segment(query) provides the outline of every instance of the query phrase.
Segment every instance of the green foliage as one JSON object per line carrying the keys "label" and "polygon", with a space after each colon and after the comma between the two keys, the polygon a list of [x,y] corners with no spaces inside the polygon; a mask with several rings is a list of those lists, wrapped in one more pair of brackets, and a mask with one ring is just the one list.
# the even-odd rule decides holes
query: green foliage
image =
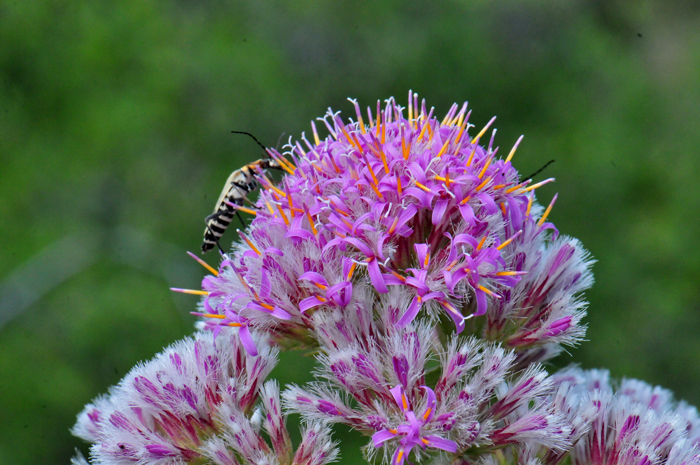
{"label": "green foliage", "polygon": [[[250,131],[267,145],[275,145],[283,132],[296,138],[329,106],[353,114],[345,97],[357,97],[364,107],[393,94],[401,102],[412,87],[443,115],[453,101],[469,100],[478,127],[497,114],[497,143],[507,150],[521,133],[526,135],[514,163],[525,175],[556,158],[544,175],[557,177],[557,183],[539,190],[543,204],[558,192],[562,193],[551,217],[563,233],[578,237],[599,261],[594,270],[598,282],[589,293],[589,342],[558,361],[563,366],[577,359],[585,368],[608,367],[615,377],[636,377],[674,389],[678,396],[699,405],[700,252],[694,241],[700,236],[700,12],[694,2],[599,2],[595,1],[423,2],[206,2],[4,1],[0,7],[0,313],[0,463],[67,463],[79,441],[67,431],[84,404],[119,380],[138,360],[150,358],[165,345],[191,332],[196,297],[170,294],[167,286],[196,287],[204,271],[183,252],[199,248],[204,220],[230,171],[261,156],[258,147],[247,138],[231,135],[230,130]],[[309,377],[310,360],[282,362],[279,375],[300,383]],[[361,439],[343,433],[342,463],[358,462]]]}

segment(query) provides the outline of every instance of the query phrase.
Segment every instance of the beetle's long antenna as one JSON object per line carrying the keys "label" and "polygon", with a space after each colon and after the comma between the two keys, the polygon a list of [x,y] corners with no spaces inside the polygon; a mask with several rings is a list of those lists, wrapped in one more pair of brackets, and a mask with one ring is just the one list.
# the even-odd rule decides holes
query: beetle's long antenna
{"label": "beetle's long antenna", "polygon": [[231,133],[238,134],[242,134],[251,137],[266,153],[267,149],[255,136],[250,133],[241,131],[231,131]]}
{"label": "beetle's long antenna", "polygon": [[279,147],[281,142],[283,138],[286,134],[286,132],[283,132],[280,136],[277,143],[276,147],[276,151],[277,149],[279,152]]}
{"label": "beetle's long antenna", "polygon": [[551,164],[556,161],[553,159],[548,162],[543,166],[535,172],[523,180],[526,181],[531,180],[533,177],[540,173]]}
{"label": "beetle's long antenna", "polygon": [[246,224],[240,214],[238,210],[236,210],[236,214],[243,227],[245,228]]}

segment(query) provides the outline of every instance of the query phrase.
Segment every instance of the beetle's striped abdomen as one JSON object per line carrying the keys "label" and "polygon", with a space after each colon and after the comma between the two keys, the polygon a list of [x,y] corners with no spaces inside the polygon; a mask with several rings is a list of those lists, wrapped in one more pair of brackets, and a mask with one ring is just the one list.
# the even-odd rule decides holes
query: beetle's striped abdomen
{"label": "beetle's striped abdomen", "polygon": [[216,204],[214,213],[205,219],[207,226],[204,232],[204,239],[201,247],[202,253],[206,253],[215,247],[232,220],[233,216],[236,212],[234,208],[228,204],[242,205],[249,194],[257,188],[259,184],[255,177],[256,171],[263,171],[270,168],[281,169],[279,163],[273,159],[261,159],[244,166],[240,169],[233,172],[227,180]]}

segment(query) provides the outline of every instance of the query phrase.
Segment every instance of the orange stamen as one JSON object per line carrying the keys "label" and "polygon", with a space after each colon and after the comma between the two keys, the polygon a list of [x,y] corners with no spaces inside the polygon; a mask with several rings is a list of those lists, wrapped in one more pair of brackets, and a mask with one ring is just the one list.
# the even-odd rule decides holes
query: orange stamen
{"label": "orange stamen", "polygon": [[357,133],[352,133],[353,140],[354,140],[357,147],[361,154],[365,152],[364,151],[357,135],[355,134]]}
{"label": "orange stamen", "polygon": [[335,162],[334,158],[332,155],[327,158],[330,158],[331,164],[336,172],[336,173],[340,173],[340,171],[336,163]]}
{"label": "orange stamen", "polygon": [[214,276],[218,276],[218,271],[212,267],[207,263],[205,261],[198,257],[194,254],[188,251],[187,254],[194,259],[201,265],[211,272]]}
{"label": "orange stamen", "polygon": [[240,231],[240,229],[236,229],[238,233],[251,248],[256,254],[260,256],[262,254],[248,238],[245,234]]}
{"label": "orange stamen", "polygon": [[472,141],[471,143],[473,144],[478,140],[479,140],[481,136],[483,136],[488,129],[495,120],[497,118],[494,116],[487,124]]}
{"label": "orange stamen", "polygon": [[458,316],[462,317],[462,315],[450,302],[446,301],[440,303],[451,313]]}
{"label": "orange stamen", "polygon": [[341,210],[335,206],[333,206],[333,211],[342,214],[344,216],[350,216],[349,213],[344,212],[346,211]]}
{"label": "orange stamen", "polygon": [[406,143],[404,135],[402,130],[401,137],[401,142],[402,152],[404,159],[407,159],[408,157],[408,152],[406,149]]}
{"label": "orange stamen", "polygon": [[463,140],[462,140],[458,142],[453,151],[454,154],[457,155],[458,155],[461,150],[463,144]]}
{"label": "orange stamen", "polygon": [[423,127],[418,137],[418,140],[422,140],[423,137],[427,129],[430,125],[429,122],[427,122],[423,124]]}
{"label": "orange stamen", "polygon": [[381,148],[378,149],[379,156],[383,164],[385,171],[386,175],[387,174],[389,173],[389,169],[385,154]]}
{"label": "orange stamen", "polygon": [[460,258],[456,259],[451,263],[447,266],[446,271],[449,271],[458,263],[459,259]]}
{"label": "orange stamen", "polygon": [[522,233],[522,229],[498,246],[495,248],[500,251],[508,245],[516,238]]}
{"label": "orange stamen", "polygon": [[521,135],[516,142],[513,147],[506,159],[505,162],[509,162],[511,160],[515,153],[518,147],[524,136],[525,135]]}
{"label": "orange stamen", "polygon": [[451,112],[455,110],[455,107],[458,105],[455,103],[454,102],[451,108],[447,113],[441,122],[441,126],[447,125],[449,120],[450,120],[450,116]]}
{"label": "orange stamen", "polygon": [[476,187],[475,191],[477,192],[481,190],[484,187],[491,181],[492,177],[490,176],[491,177],[487,177],[480,185]]}
{"label": "orange stamen", "polygon": [[484,236],[479,243],[476,248],[477,251],[481,250],[482,247],[485,242],[486,238],[487,238],[488,234]]}
{"label": "orange stamen", "polygon": [[250,288],[248,284],[242,276],[237,272],[235,273],[241,283],[246,289],[246,290],[251,291],[256,295],[254,290]]}
{"label": "orange stamen", "polygon": [[269,202],[265,198],[266,207],[267,205],[268,209],[273,216],[274,216],[274,211],[272,207]]}
{"label": "orange stamen", "polygon": [[311,123],[313,135],[316,146],[320,145],[320,140],[317,131],[316,127],[313,121]]}
{"label": "orange stamen", "polygon": [[467,122],[464,123],[459,126],[461,126],[457,136],[455,140],[455,142],[459,142],[461,139],[466,128],[467,128],[468,124]]}
{"label": "orange stamen", "polygon": [[299,210],[295,208],[294,209],[293,200],[291,194],[289,191],[288,187],[285,182],[285,186],[287,189],[287,197],[288,203],[292,218],[295,218],[295,210]]}
{"label": "orange stamen", "polygon": [[[260,301],[257,302],[257,303],[264,308],[268,310],[273,311],[274,309],[274,307],[264,302]],[[257,298],[257,295],[256,296]]]}
{"label": "orange stamen", "polygon": [[458,126],[462,126],[463,122],[464,122],[465,114],[464,110],[467,110],[464,107],[462,111],[460,111],[457,122],[456,122]]}
{"label": "orange stamen", "polygon": [[366,163],[366,165],[369,171],[374,184],[378,186],[378,180],[369,162],[365,159]]}
{"label": "orange stamen", "polygon": [[418,100],[418,94],[414,92],[414,116],[416,120],[416,130],[418,126],[417,123],[419,120],[421,116],[421,112],[419,111]]}
{"label": "orange stamen", "polygon": [[450,142],[450,139],[448,138],[436,156],[438,158],[440,158],[444,153],[447,149],[448,146]]}
{"label": "orange stamen", "polygon": [[268,152],[278,163],[283,170],[290,174],[294,174],[294,172],[295,168],[284,159],[273,154],[273,152],[269,151]]}
{"label": "orange stamen", "polygon": [[348,273],[348,275],[346,279],[347,280],[349,281],[352,277],[357,264],[356,262],[353,262]]}
{"label": "orange stamen", "polygon": [[431,190],[427,187],[420,183],[416,181],[415,180],[415,185],[421,189],[427,192],[431,192]]}
{"label": "orange stamen", "polygon": [[[282,156],[279,156],[275,155],[276,159],[282,164],[286,165],[288,168],[288,172],[292,170],[292,175],[296,170],[296,166],[295,166],[289,161]],[[305,156],[306,154],[300,146],[298,145],[302,155]]]}
{"label": "orange stamen", "polygon": [[352,230],[353,228],[353,224],[348,221],[344,218],[340,217],[340,219],[348,228]]}
{"label": "orange stamen", "polygon": [[170,288],[171,291],[187,294],[198,295],[209,295],[209,292],[202,290],[196,290],[177,288]]}
{"label": "orange stamen", "polygon": [[277,204],[277,208],[286,225],[290,227],[290,223],[282,208],[279,204]]}
{"label": "orange stamen", "polygon": [[538,188],[555,180],[554,178],[550,178],[533,185],[526,188],[521,191],[520,194],[522,194]]}
{"label": "orange stamen", "polygon": [[238,210],[242,211],[246,213],[251,214],[255,216],[257,216],[257,211],[252,209],[234,204],[233,203],[235,209]]}
{"label": "orange stamen", "polygon": [[204,313],[202,314],[197,314],[198,316],[207,318],[220,319],[224,319],[225,317],[225,315],[224,315]]}
{"label": "orange stamen", "polygon": [[519,275],[523,274],[523,272],[513,271],[503,271],[495,273],[496,276],[510,276]]}
{"label": "orange stamen", "polygon": [[314,235],[317,235],[318,233],[313,220],[310,213],[309,214],[308,209],[306,212],[307,218],[309,222]]}
{"label": "orange stamen", "polygon": [[487,160],[483,168],[478,176],[481,179],[490,165],[493,159],[493,155],[487,159]]}
{"label": "orange stamen", "polygon": [[391,273],[396,277],[403,282],[407,281],[406,280],[406,278],[402,276],[393,270],[387,268],[389,271]]}
{"label": "orange stamen", "polygon": [[509,194],[517,190],[526,185],[531,181],[529,180],[524,182],[523,182],[514,186],[513,186],[505,191],[506,194]]}
{"label": "orange stamen", "polygon": [[387,125],[386,120],[383,126],[382,124],[382,134],[381,143],[384,144],[386,140],[386,127]]}
{"label": "orange stamen", "polygon": [[445,183],[447,188],[449,189],[450,185],[449,173],[450,172],[446,173],[446,177],[437,176],[437,174],[434,178]]}
{"label": "orange stamen", "polygon": [[534,196],[532,195],[531,195],[528,200],[528,203],[526,211],[526,217],[528,217],[530,216],[530,212],[532,205]]}
{"label": "orange stamen", "polygon": [[361,150],[356,146],[354,141],[350,135],[349,135],[344,126],[345,125],[339,125],[340,128],[343,134],[351,145],[356,148],[361,152]]}
{"label": "orange stamen", "polygon": [[543,225],[551,211],[555,202],[556,202],[557,197],[557,193],[553,198],[542,217],[540,219],[537,224],[538,227],[541,227]]}
{"label": "orange stamen", "polygon": [[481,285],[479,285],[478,288],[487,294],[498,299],[501,297],[492,291]]}
{"label": "orange stamen", "polygon": [[393,234],[394,231],[396,226],[397,226],[399,220],[399,216],[396,216],[389,229],[387,233],[390,235]]}
{"label": "orange stamen", "polygon": [[[383,196],[381,192],[379,191],[377,186],[373,183],[370,183],[371,188],[372,188],[377,195],[379,199],[383,200]],[[370,170],[371,172],[371,169]]]}
{"label": "orange stamen", "polygon": [[283,197],[286,197],[287,195],[286,193],[270,183],[265,187],[271,189],[279,195]]}
{"label": "orange stamen", "polygon": [[361,131],[363,135],[366,134],[366,131],[363,119],[358,107],[357,115],[358,119],[358,123]]}
{"label": "orange stamen", "polygon": [[476,150],[478,146],[478,139],[477,137],[476,143],[472,142],[474,145],[473,149],[467,161],[466,166],[469,168],[473,160],[475,153]]}

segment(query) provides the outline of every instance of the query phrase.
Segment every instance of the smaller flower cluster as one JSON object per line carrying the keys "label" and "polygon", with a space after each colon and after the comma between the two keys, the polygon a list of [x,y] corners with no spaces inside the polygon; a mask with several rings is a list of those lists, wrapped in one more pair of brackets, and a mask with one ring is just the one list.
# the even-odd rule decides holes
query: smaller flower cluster
{"label": "smaller flower cluster", "polygon": [[[328,381],[313,383],[306,388],[293,386],[283,394],[287,407],[308,420],[347,424],[372,438],[366,450],[370,457],[380,449],[392,455],[392,464],[400,465],[413,453],[419,461],[424,454],[444,451],[451,454],[449,459],[524,442],[536,444],[562,453],[571,447],[570,439],[572,427],[569,420],[549,399],[553,392],[553,384],[542,369],[535,365],[522,372],[515,371],[516,357],[513,352],[472,338],[465,340],[453,338],[442,351],[433,326],[409,326],[392,333],[381,342],[374,342],[364,347],[359,343],[343,347],[324,347],[320,377]],[[428,369],[432,356],[438,353],[440,361],[435,385],[429,382]]]}
{"label": "smaller flower cluster", "polygon": [[569,441],[574,446],[564,452],[550,449],[527,442],[519,443],[515,448],[505,451],[505,455],[486,454],[480,458],[480,465],[493,465],[516,462],[532,465],[557,465],[567,458],[574,465],[700,465],[700,418],[696,409],[683,402],[676,403],[670,391],[636,380],[623,380],[617,389],[613,389],[607,370],[582,370],[578,368],[568,368],[557,373],[551,377],[555,390],[550,400],[554,406],[568,418],[571,426]]}
{"label": "smaller flower cluster", "polygon": [[552,241],[544,244],[532,238],[538,232],[526,226],[523,234],[514,241],[512,254],[509,258],[509,268],[528,271],[514,287],[502,291],[502,298],[494,302],[486,318],[484,337],[491,340],[502,341],[505,346],[518,351],[524,365],[534,362],[542,362],[558,354],[562,345],[573,345],[580,341],[585,333],[585,326],[581,321],[585,315],[585,303],[578,295],[593,284],[593,279],[590,269],[593,262],[578,240],[567,237],[558,237]]}
{"label": "smaller flower cluster", "polygon": [[573,384],[580,395],[587,396],[588,402],[598,410],[589,430],[576,444],[571,453],[572,465],[605,464],[621,464],[650,465],[654,464],[677,465],[700,465],[700,418],[696,409],[683,402],[675,403],[671,391],[657,387],[653,387],[639,380],[623,380],[617,391],[611,387],[608,371],[569,369],[554,375],[554,382],[558,384]]}
{"label": "smaller flower cluster", "polygon": [[[174,344],[150,362],[136,367],[106,396],[99,397],[80,414],[72,433],[92,443],[92,463],[102,464],[149,463],[157,464],[198,462],[206,459],[218,465],[259,464],[293,464],[323,465],[334,460],[338,452],[330,439],[330,430],[317,423],[309,423],[303,432],[301,444],[294,455],[280,403],[279,388],[274,381],[263,383],[276,362],[277,352],[264,341],[258,341],[263,348],[255,358],[247,354],[235,335],[221,335],[216,343],[210,333],[197,333],[194,337]],[[75,458],[77,464],[85,459]],[[264,440],[269,437],[271,446]]]}

